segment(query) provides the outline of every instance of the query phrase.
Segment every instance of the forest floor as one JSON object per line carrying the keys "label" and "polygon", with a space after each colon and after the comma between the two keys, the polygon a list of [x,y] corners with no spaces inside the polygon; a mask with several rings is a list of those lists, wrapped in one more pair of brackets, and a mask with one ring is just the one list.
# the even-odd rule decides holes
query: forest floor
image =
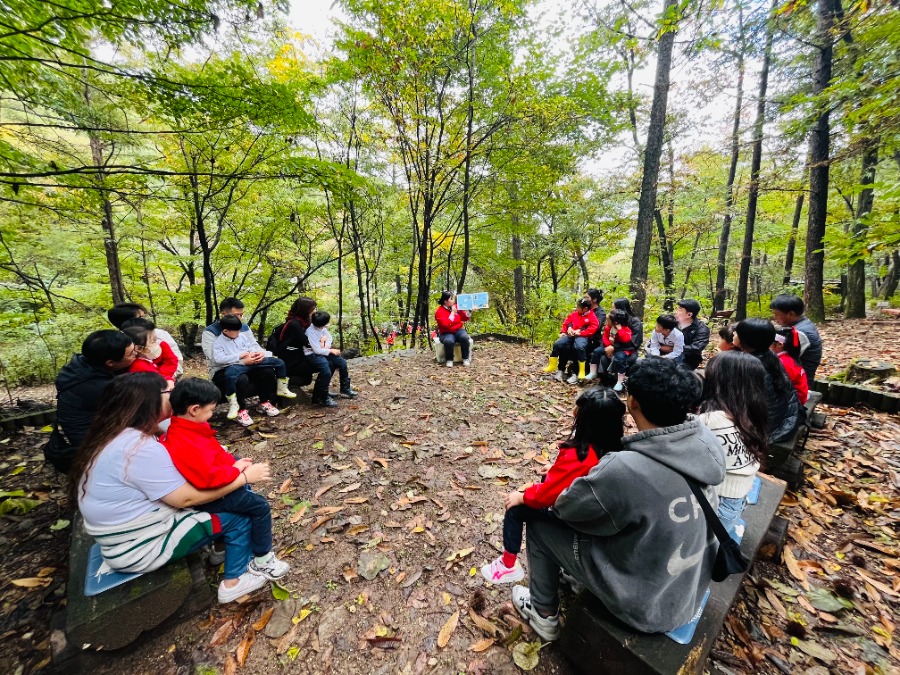
{"label": "forest floor", "polygon": [[[274,480],[263,488],[273,507],[275,545],[293,569],[283,582],[283,602],[266,590],[165,631],[151,633],[120,653],[107,654],[91,669],[98,673],[386,673],[516,673],[510,646],[536,640],[527,628],[521,635],[509,599],[509,587],[488,587],[476,570],[500,548],[503,494],[532,482],[570,428],[571,412],[579,388],[550,381],[541,371],[547,350],[490,342],[477,345],[472,369],[438,367],[427,353],[389,355],[350,364],[358,399],[326,412],[300,403],[247,431],[218,416],[213,421],[232,453],[270,461]],[[888,673],[900,671],[900,654],[893,637],[900,593],[900,416],[825,405],[827,428],[811,433],[804,489],[786,495],[779,513],[791,522],[783,562],[755,564],[714,648],[712,660],[724,672]],[[22,490],[39,504],[25,514],[0,517],[0,542],[6,552],[0,561],[0,672],[29,673],[50,667],[50,617],[64,605],[70,513],[64,503],[62,484],[41,462],[46,432],[30,430],[0,438],[0,491]],[[826,324],[826,374],[839,371],[867,343],[898,364],[897,322],[866,322],[864,342],[859,322]],[[540,650],[536,674],[573,672],[555,645]],[[43,388],[19,392],[24,397],[45,399]]]}

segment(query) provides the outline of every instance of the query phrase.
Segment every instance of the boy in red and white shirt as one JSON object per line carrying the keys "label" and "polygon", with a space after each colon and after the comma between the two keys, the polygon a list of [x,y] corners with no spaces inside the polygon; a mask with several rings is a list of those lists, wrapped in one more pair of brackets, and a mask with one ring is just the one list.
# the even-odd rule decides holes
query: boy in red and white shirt
{"label": "boy in red and white shirt", "polygon": [[548,373],[555,371],[554,379],[561,382],[568,362],[574,358],[578,363],[579,371],[577,375],[573,374],[568,380],[571,385],[586,377],[585,369],[587,358],[586,349],[591,337],[599,330],[599,323],[596,314],[592,311],[590,299],[582,298],[578,302],[575,310],[563,322],[560,331],[560,336],[554,343],[548,364],[544,371]]}

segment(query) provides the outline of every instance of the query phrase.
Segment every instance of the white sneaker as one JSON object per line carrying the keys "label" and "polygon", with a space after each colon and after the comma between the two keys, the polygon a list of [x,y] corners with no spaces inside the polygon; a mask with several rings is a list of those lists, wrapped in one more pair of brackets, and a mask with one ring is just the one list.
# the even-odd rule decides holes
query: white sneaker
{"label": "white sneaker", "polygon": [[280,415],[280,410],[273,405],[272,403],[267,401],[260,404],[259,408],[262,412],[268,416],[272,417]]}
{"label": "white sneaker", "polygon": [[245,427],[251,426],[254,422],[250,416],[247,410],[240,410],[236,416],[235,419],[239,424]]}
{"label": "white sneaker", "polygon": [[564,378],[563,375],[563,371],[557,370],[553,376],[554,380],[562,382]]}
{"label": "white sneaker", "polygon": [[494,584],[515,583],[525,578],[525,574],[524,570],[518,561],[511,569],[503,565],[502,556],[481,567],[481,573],[485,580]]}
{"label": "white sneaker", "polygon": [[280,578],[287,574],[290,570],[289,564],[280,560],[272,554],[267,562],[258,565],[253,558],[248,566],[248,572],[255,575],[258,575],[270,580],[275,580]]}
{"label": "white sneaker", "polygon": [[450,368],[453,367],[454,364],[452,360],[448,361],[446,361],[446,367]]}
{"label": "white sneaker", "polygon": [[573,374],[565,381],[569,384],[577,384],[579,380],[577,374]]}
{"label": "white sneaker", "polygon": [[467,367],[471,366],[471,361],[470,359],[466,359],[464,360],[463,361],[463,366]]}
{"label": "white sneaker", "polygon": [[229,405],[229,409],[227,415],[227,419],[232,420],[237,418],[240,410],[238,402],[235,393],[227,398]]}
{"label": "white sneaker", "polygon": [[219,585],[218,592],[218,599],[219,603],[227,603],[233,601],[265,586],[268,581],[266,577],[246,572],[238,578],[238,583],[234,586],[230,588],[225,586],[224,581]]}
{"label": "white sneaker", "polygon": [[288,379],[279,379],[276,392],[278,396],[291,399],[297,398],[297,394],[292,391],[288,388]]}
{"label": "white sneaker", "polygon": [[558,614],[551,617],[542,617],[532,605],[530,599],[530,590],[523,586],[517,586],[512,589],[512,597],[513,603],[521,616],[527,620],[529,624],[540,637],[549,642],[559,639],[560,630]]}
{"label": "white sneaker", "polygon": [[598,378],[598,374],[595,372],[591,372],[585,376],[584,381],[588,381],[593,380]]}
{"label": "white sneaker", "polygon": [[623,384],[622,382],[618,382],[613,386],[613,390],[618,393],[622,391],[623,389]]}

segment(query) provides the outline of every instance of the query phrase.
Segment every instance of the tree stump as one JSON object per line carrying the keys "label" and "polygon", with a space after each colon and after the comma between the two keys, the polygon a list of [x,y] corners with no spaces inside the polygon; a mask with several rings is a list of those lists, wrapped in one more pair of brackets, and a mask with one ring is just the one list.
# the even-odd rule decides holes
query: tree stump
{"label": "tree stump", "polygon": [[863,383],[865,382],[880,383],[893,376],[897,375],[897,368],[889,362],[877,359],[860,358],[850,364],[847,373],[847,382]]}

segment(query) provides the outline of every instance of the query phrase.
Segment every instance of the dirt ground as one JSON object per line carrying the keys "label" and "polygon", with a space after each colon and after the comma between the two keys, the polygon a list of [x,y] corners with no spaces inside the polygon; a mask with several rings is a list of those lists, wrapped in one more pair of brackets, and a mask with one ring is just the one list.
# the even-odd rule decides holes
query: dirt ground
{"label": "dirt ground", "polygon": [[[264,487],[273,509],[274,535],[279,554],[293,566],[278,600],[270,590],[256,592],[247,602],[220,607],[172,629],[148,635],[120,653],[106,655],[93,669],[98,673],[359,673],[501,673],[518,671],[509,647],[536,639],[526,630],[521,637],[508,605],[509,587],[488,587],[476,569],[498,554],[504,493],[531,483],[568,431],[577,387],[552,382],[541,373],[544,350],[492,342],[477,345],[472,369],[437,367],[427,354],[381,357],[352,364],[351,375],[361,397],[326,412],[301,403],[248,431],[215,417],[223,441],[234,454],[271,461],[274,479]],[[828,425],[810,436],[806,487],[785,497],[780,513],[791,522],[784,561],[755,565],[714,648],[712,663],[723,672],[889,673],[900,670],[900,653],[892,640],[900,588],[897,518],[900,504],[900,416],[826,406]],[[0,671],[30,673],[50,668],[49,618],[64,604],[70,515],[64,502],[61,482],[42,463],[43,430],[31,430],[0,438],[0,490],[21,489],[39,504],[25,514],[0,517],[2,618],[0,624]],[[826,342],[826,375],[857,354],[857,327],[830,321],[822,332]],[[536,673],[569,673],[573,669],[553,644],[541,650]],[[867,330],[884,349],[892,348],[898,322],[868,322]],[[21,393],[23,398],[44,399],[41,389]]]}

